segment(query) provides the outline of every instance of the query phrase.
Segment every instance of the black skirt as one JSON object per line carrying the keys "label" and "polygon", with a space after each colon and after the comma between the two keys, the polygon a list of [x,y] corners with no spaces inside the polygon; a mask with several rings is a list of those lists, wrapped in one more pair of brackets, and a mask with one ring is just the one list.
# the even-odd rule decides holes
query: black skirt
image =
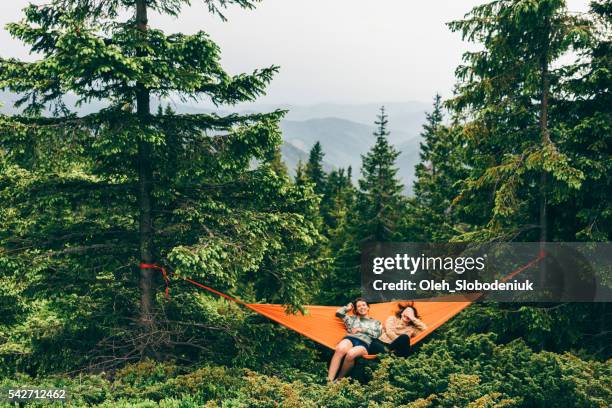
{"label": "black skirt", "polygon": [[392,353],[400,357],[407,357],[410,353],[411,346],[410,343],[410,337],[406,334],[402,334],[396,338],[393,342],[389,343],[385,343],[378,339],[373,339],[370,345],[369,349],[369,353],[371,354]]}

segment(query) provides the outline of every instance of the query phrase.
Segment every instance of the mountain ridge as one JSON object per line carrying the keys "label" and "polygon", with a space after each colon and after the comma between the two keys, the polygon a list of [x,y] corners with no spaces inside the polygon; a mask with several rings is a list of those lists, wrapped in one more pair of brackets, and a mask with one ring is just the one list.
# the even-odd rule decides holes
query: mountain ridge
{"label": "mountain ridge", "polygon": [[[200,105],[192,105],[156,100],[152,105],[152,109],[169,104],[177,113],[216,113],[222,115],[226,115],[233,111],[243,114],[248,113],[272,111],[276,109],[288,109],[287,113],[280,123],[283,139],[281,154],[291,174],[295,174],[295,170],[299,161],[306,162],[311,148],[318,141],[322,144],[324,155],[323,164],[326,172],[336,168],[352,166],[355,181],[360,177],[361,158],[374,144],[375,121],[379,112],[380,106],[384,105],[388,116],[389,140],[401,153],[397,161],[398,175],[405,186],[405,193],[411,194],[414,177],[414,168],[419,159],[418,155],[420,139],[419,135],[428,105],[418,101],[379,103],[351,104],[323,103],[310,105],[272,104],[253,104],[236,107],[230,111],[225,106],[215,109]],[[7,92],[0,92],[0,103],[5,103],[0,112],[14,114],[20,111],[11,106],[17,97]],[[75,108],[79,114],[92,113],[106,106],[98,101]],[[69,94],[66,98],[67,106],[74,107],[77,97]]]}

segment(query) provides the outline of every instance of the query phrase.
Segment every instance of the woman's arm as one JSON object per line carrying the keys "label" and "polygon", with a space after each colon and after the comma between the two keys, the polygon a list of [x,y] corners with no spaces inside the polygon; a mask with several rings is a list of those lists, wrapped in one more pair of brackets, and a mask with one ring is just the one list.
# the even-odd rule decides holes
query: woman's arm
{"label": "woman's arm", "polygon": [[349,304],[343,307],[339,308],[336,312],[336,317],[342,319],[347,330],[348,331],[350,332],[352,325],[353,322],[355,318],[354,316],[347,315],[347,313],[351,311],[353,309],[353,305],[354,304],[350,303]]}
{"label": "woman's arm", "polygon": [[411,321],[413,324],[418,330],[417,332],[413,332],[413,337],[421,331],[424,331],[427,327],[427,325],[419,319],[415,317]]}
{"label": "woman's arm", "polygon": [[336,316],[342,319],[344,319],[349,311],[352,310],[352,303],[337,309],[337,310],[335,314]]}

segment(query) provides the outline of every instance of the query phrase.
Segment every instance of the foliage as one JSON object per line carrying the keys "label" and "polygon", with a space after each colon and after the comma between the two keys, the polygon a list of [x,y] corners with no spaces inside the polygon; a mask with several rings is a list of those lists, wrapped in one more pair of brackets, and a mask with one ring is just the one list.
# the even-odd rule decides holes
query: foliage
{"label": "foliage", "polygon": [[462,126],[456,124],[451,126],[444,124],[442,100],[440,95],[435,95],[432,112],[426,114],[426,120],[421,134],[420,155],[421,162],[415,167],[414,199],[410,203],[410,215],[407,219],[404,235],[406,240],[416,242],[447,242],[457,234],[457,224],[460,218],[457,213],[462,208],[451,205],[457,194],[457,183],[467,176],[466,153],[461,138]]}
{"label": "foliage", "polygon": [[326,175],[323,169],[323,160],[324,154],[322,148],[321,143],[317,141],[310,151],[308,160],[305,167],[305,175],[310,182],[314,184],[314,189],[317,194],[321,194],[325,191],[326,183]]}
{"label": "foliage", "polygon": [[398,238],[398,224],[402,214],[404,203],[401,193],[403,188],[397,176],[396,160],[400,153],[388,141],[388,121],[384,107],[382,107],[375,123],[378,127],[374,134],[376,141],[374,145],[368,153],[362,156],[362,165],[361,172],[362,176],[359,180],[359,191],[357,196],[356,209],[359,226],[354,227],[362,240],[373,241],[389,241]]}
{"label": "foliage", "polygon": [[186,371],[170,363],[156,363],[149,361],[127,366],[110,377],[90,375],[77,378],[54,377],[36,380],[23,375],[15,379],[6,379],[0,384],[4,387],[19,384],[67,388],[73,399],[68,406],[134,406],[138,403],[144,406],[188,406],[285,407],[289,406],[326,407],[431,407],[435,406],[506,407],[530,406],[539,407],[602,407],[612,402],[612,375],[610,362],[587,361],[568,353],[534,352],[520,339],[507,344],[497,344],[493,334],[475,334],[434,340],[423,346],[419,352],[409,358],[386,358],[372,371],[372,379],[365,384],[345,379],[335,384],[326,385],[305,377],[301,380],[284,380],[278,376],[271,376],[248,370],[227,368],[222,366],[203,366]]}
{"label": "foliage", "polygon": [[350,165],[346,170],[342,168],[332,170],[327,176],[327,181],[325,191],[321,201],[320,210],[324,222],[326,227],[326,233],[330,240],[330,246],[333,253],[337,251],[339,242],[338,240],[347,224],[350,214],[354,208],[355,202],[356,190],[351,180],[352,174],[352,170]]}
{"label": "foliage", "polygon": [[[358,181],[359,188],[355,191],[352,186],[350,172],[344,177],[343,173],[330,174],[328,181],[329,185],[328,198],[324,202],[323,209],[334,209],[327,214],[332,229],[327,233],[331,236],[330,245],[335,255],[333,268],[325,285],[328,289],[321,299],[338,304],[342,304],[359,295],[360,269],[360,247],[367,242],[388,241],[401,239],[402,221],[405,215],[406,200],[401,193],[403,188],[397,176],[396,160],[400,153],[389,143],[388,118],[382,106],[376,121],[375,143],[368,153],[362,156],[361,177]],[[335,196],[335,202],[329,198]]]}
{"label": "foliage", "polygon": [[[195,278],[225,291],[239,290],[245,298],[299,305],[308,299],[317,283],[317,253],[311,250],[321,237],[309,214],[318,212],[316,197],[309,188],[292,185],[277,165],[282,111],[254,115],[180,114],[161,108],[154,114],[149,112],[150,98],[177,95],[186,98],[232,104],[261,96],[278,67],[265,68],[249,74],[228,75],[220,66],[220,48],[204,33],[168,34],[142,24],[144,3],[157,11],[178,12],[182,0],[139,3],[80,1],[57,1],[25,8],[25,19],[8,26],[9,32],[42,56],[33,62],[0,59],[0,88],[21,94],[22,115],[0,118],[0,274],[8,289],[1,302],[13,305],[1,319],[2,353],[19,371],[42,372],[82,366],[93,361],[90,352],[103,356],[120,352],[112,345],[119,342],[121,355],[109,359],[112,364],[167,352],[193,356],[211,336],[210,330],[200,331],[195,345],[179,322],[194,322],[198,314],[206,316],[208,311],[189,299],[197,289],[182,287],[183,299],[171,306],[172,318],[165,316],[164,302],[155,301],[162,281],[156,271],[138,268],[139,262],[164,264],[175,276]],[[82,117],[70,112],[62,97],[74,93],[79,104],[97,100],[108,107]],[[251,7],[251,1],[210,1],[205,2],[215,11],[231,3]],[[139,17],[121,23],[114,18],[135,12]]]}
{"label": "foliage", "polygon": [[[451,30],[460,32],[465,40],[481,43],[483,50],[463,53],[464,64],[455,70],[459,81],[456,87],[455,96],[449,103],[455,114],[469,117],[463,139],[467,145],[471,171],[463,183],[457,202],[473,203],[473,211],[487,214],[487,223],[481,227],[484,237],[511,238],[518,235],[527,240],[537,238],[532,232],[540,230],[539,236],[554,240],[548,231],[554,228],[556,214],[577,190],[581,188],[587,175],[577,166],[578,160],[566,143],[568,133],[562,120],[555,116],[559,100],[564,98],[563,84],[571,78],[571,67],[560,64],[559,59],[570,52],[586,49],[592,40],[591,22],[568,12],[564,0],[547,0],[536,2],[517,0],[499,0],[476,6],[463,20],[449,23]],[[466,240],[473,239],[473,235],[465,235]]]}
{"label": "foliage", "polygon": [[[361,177],[354,187],[351,168],[324,171],[322,144],[313,145],[307,164],[300,163],[291,181],[280,154],[282,111],[249,115],[179,114],[162,105],[151,113],[151,100],[174,96],[223,104],[251,101],[263,94],[277,67],[232,76],[222,69],[219,48],[205,33],[168,34],[150,27],[141,7],[176,16],[187,0],[118,1],[54,0],[44,5],[26,7],[24,20],[8,26],[10,33],[41,55],[33,63],[0,58],[0,88],[20,94],[21,114],[0,117],[0,277],[4,289],[0,296],[0,389],[27,385],[67,388],[72,398],[67,406],[142,407],[568,407],[611,406],[610,307],[606,304],[475,304],[438,329],[406,359],[387,357],[363,368],[365,381],[347,380],[323,385],[329,351],[226,300],[214,298],[177,278],[192,278],[248,301],[285,303],[292,312],[307,302],[342,304],[359,293],[359,248],[371,241],[440,241],[533,240],[543,228],[549,240],[610,240],[610,211],[611,43],[612,10],[608,1],[593,2],[589,15],[572,15],[561,0],[495,0],[479,6],[449,27],[482,48],[465,54],[454,97],[444,103],[438,95],[425,118],[414,197],[403,197],[396,166],[399,153],[389,142],[388,120],[383,107],[377,119],[374,146],[362,159]],[[162,263],[171,273],[169,301],[163,299],[164,280],[137,268],[140,261]],[[63,102],[69,92],[83,105],[96,100],[107,107],[80,117]],[[203,0],[209,11],[222,17],[226,6],[254,7],[251,0]],[[152,315],[145,313],[147,299],[151,300]]]}

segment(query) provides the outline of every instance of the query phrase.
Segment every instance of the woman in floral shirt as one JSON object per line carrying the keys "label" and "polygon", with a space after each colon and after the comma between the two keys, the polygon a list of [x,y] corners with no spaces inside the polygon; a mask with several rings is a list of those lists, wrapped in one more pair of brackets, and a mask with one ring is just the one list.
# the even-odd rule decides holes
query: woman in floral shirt
{"label": "woman in floral shirt", "polygon": [[[344,323],[348,334],[338,344],[335,349],[335,352],[331,360],[328,373],[328,381],[334,381],[337,373],[337,378],[341,378],[345,376],[354,365],[355,359],[367,354],[373,339],[378,338],[382,332],[382,326],[381,322],[375,319],[368,317],[369,307],[368,303],[362,298],[358,298],[353,302],[337,310],[336,316],[342,319]],[[354,311],[354,315],[347,315],[349,311]],[[340,365],[344,356],[344,361],[341,368]]]}

